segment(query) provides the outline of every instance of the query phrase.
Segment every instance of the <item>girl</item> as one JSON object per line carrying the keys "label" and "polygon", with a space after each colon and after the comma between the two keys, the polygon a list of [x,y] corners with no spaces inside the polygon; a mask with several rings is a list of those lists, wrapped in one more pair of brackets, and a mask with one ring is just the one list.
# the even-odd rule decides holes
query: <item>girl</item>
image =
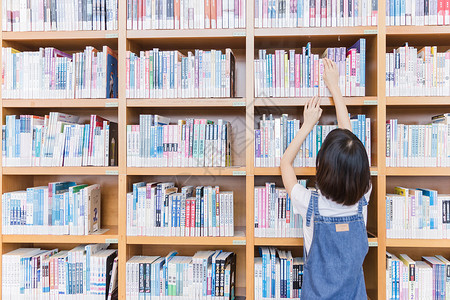
{"label": "girl", "polygon": [[367,204],[371,193],[370,168],[366,151],[362,143],[351,131],[351,125],[346,106],[338,86],[339,76],[336,64],[328,59],[324,59],[324,80],[333,97],[339,128],[330,132],[324,141],[316,159],[316,192],[306,189],[298,183],[292,163],[303,142],[320,118],[322,113],[318,97],[313,97],[304,107],[304,123],[283,155],[280,166],[284,185],[292,200],[294,212],[301,214],[303,219],[305,263],[301,298],[305,300],[316,299],[324,300],[328,299],[333,300],[367,299],[362,265],[368,250],[368,242],[366,229],[367,215]]}

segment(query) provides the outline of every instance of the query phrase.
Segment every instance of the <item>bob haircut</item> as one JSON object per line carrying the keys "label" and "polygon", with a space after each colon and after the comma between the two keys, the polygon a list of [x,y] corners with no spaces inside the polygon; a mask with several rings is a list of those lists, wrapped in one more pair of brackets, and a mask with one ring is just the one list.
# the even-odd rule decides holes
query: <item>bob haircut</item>
{"label": "bob haircut", "polygon": [[348,206],[356,204],[369,189],[371,184],[370,169],[367,153],[361,141],[350,131],[346,129],[335,129],[328,134],[318,153],[316,161],[317,170],[316,181],[317,186],[325,197],[335,202]]}

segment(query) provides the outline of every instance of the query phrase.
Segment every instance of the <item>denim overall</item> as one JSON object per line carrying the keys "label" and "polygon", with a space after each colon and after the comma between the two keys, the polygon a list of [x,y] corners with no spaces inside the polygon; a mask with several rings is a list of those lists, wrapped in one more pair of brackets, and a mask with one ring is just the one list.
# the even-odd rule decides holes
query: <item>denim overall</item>
{"label": "denim overall", "polygon": [[368,239],[362,209],[363,205],[367,205],[365,198],[360,199],[358,205],[358,214],[344,217],[328,217],[320,215],[318,207],[318,192],[313,190],[308,208],[306,225],[310,227],[311,215],[314,210],[314,233],[308,257],[305,249],[305,262],[301,298],[303,300],[340,300],[367,299],[363,270],[362,266],[365,257],[368,251]]}

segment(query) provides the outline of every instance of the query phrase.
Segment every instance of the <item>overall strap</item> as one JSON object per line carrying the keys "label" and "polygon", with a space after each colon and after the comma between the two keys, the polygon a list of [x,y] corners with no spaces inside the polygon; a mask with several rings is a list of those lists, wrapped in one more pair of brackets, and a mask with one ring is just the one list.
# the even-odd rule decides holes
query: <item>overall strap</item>
{"label": "overall strap", "polygon": [[[311,191],[311,196],[308,207],[306,219],[306,226],[310,227],[310,223],[313,210],[316,216],[317,215],[318,215],[318,208],[317,210],[318,202],[318,195],[317,191]],[[316,213],[317,211],[317,214]]]}
{"label": "overall strap", "polygon": [[364,196],[359,200],[358,205],[358,214],[362,214],[363,210],[363,206],[367,205],[368,204],[365,198],[365,196]]}

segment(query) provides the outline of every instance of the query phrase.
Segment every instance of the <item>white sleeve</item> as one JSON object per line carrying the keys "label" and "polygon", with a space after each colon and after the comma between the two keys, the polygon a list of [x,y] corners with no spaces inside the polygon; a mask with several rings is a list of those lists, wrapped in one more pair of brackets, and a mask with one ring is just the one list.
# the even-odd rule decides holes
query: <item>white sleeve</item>
{"label": "white sleeve", "polygon": [[293,210],[295,214],[299,214],[304,218],[306,217],[306,213],[308,208],[309,202],[311,195],[311,191],[299,184],[296,184],[292,189],[291,194],[291,198]]}

